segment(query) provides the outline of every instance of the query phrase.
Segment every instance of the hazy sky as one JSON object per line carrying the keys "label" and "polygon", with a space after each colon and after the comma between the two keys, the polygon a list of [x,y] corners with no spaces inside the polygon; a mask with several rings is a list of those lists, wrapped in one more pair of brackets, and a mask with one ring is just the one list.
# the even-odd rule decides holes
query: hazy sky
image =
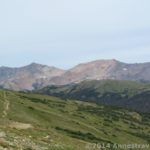
{"label": "hazy sky", "polygon": [[150,61],[150,0],[0,0],[0,66],[20,66],[35,62],[65,68],[69,68],[76,64],[97,59],[110,59],[114,58],[129,63]]}

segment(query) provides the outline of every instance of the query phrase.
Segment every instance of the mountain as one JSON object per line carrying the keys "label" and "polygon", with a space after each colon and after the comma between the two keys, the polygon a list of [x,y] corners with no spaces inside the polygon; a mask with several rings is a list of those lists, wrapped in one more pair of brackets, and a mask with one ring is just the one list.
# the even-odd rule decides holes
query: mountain
{"label": "mountain", "polygon": [[45,65],[35,64],[37,63],[33,63],[29,65],[24,67],[19,68],[15,68],[1,67],[0,70],[0,83],[1,87],[8,89],[17,90],[31,90],[35,87],[38,82],[43,80],[46,81],[46,80],[51,78],[55,76],[59,76],[63,74],[64,72],[65,71],[54,67],[50,67]]}
{"label": "mountain", "polygon": [[94,80],[92,79],[100,80],[109,78],[109,76],[108,75],[118,62],[115,60],[100,60],[96,61],[80,64],[71,69],[70,69],[63,74],[63,75],[59,77],[55,77],[50,80],[49,83],[60,85],[62,85],[67,84],[80,82],[86,80]]}
{"label": "mountain", "polygon": [[69,70],[65,72],[62,76],[58,77],[53,77],[55,78],[50,79],[49,84],[64,85],[64,84],[77,83],[86,80],[101,80],[105,79],[124,80],[129,80],[146,82],[150,82],[150,63],[133,64],[129,64],[123,63],[113,59],[114,60],[99,60],[87,63],[80,64]]}
{"label": "mountain", "polygon": [[95,102],[99,104],[111,105],[115,106],[119,106],[133,110],[140,112],[149,113],[150,113],[150,84],[139,83],[134,81],[130,81],[108,80],[104,80],[96,81],[98,80],[94,80],[90,81],[84,81],[80,83],[61,86],[52,86],[46,87],[36,91],[38,93],[44,94],[61,97],[67,99],[65,98],[81,100],[82,101]]}
{"label": "mountain", "polygon": [[119,148],[117,144],[132,144],[134,143],[147,146],[148,147],[144,149],[149,149],[150,137],[150,116],[145,114],[139,113],[116,107],[111,107],[84,102],[78,101],[67,100],[63,100],[59,98],[53,97],[30,93],[19,92],[0,90],[0,149],[5,150],[49,150],[88,150],[94,149],[95,145],[97,150],[101,146],[107,145],[106,150],[114,149],[115,150],[120,150],[123,148]]}
{"label": "mountain", "polygon": [[106,79],[121,80],[127,80],[143,82],[150,82],[150,63],[128,64],[113,59],[111,60],[98,60],[86,63],[80,64],[68,70],[64,70],[53,67],[50,67],[43,65],[36,64],[34,63],[24,67],[19,68],[15,68],[1,67],[0,70],[0,87],[3,88],[17,90],[30,90],[44,87],[50,85],[64,85],[68,84],[77,83],[87,80],[102,80]]}

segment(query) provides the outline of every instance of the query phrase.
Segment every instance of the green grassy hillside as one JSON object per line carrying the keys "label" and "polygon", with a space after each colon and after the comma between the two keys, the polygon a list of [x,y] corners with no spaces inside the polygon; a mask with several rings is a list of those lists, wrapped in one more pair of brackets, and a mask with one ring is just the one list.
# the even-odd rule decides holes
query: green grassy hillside
{"label": "green grassy hillside", "polygon": [[[2,90],[0,92],[0,149],[17,150],[83,150],[93,150],[100,149],[91,144],[97,143],[100,144],[110,144],[111,146],[115,143],[126,144],[146,144],[150,143],[150,116],[133,112],[115,107],[108,107],[91,103],[84,102],[78,101],[62,100],[58,98],[54,97],[46,96],[35,94],[28,94],[20,92],[14,92]],[[113,149],[111,148],[105,148],[108,149]]]}
{"label": "green grassy hillside", "polygon": [[133,110],[140,112],[149,113],[150,113],[150,84],[145,84],[132,81],[128,81],[108,80],[104,80],[98,81],[95,80],[91,81],[86,81],[76,84],[67,85],[63,86],[54,86],[46,87],[37,91],[36,92],[49,95],[61,97],[65,98],[76,99],[84,101],[95,102],[99,104],[105,104],[110,105],[119,106]]}

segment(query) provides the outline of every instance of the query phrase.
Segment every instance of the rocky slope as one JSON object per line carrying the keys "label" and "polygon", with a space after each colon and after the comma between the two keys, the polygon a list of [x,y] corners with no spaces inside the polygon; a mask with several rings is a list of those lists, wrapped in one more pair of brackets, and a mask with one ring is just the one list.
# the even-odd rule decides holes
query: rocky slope
{"label": "rocky slope", "polygon": [[88,63],[80,64],[69,70],[64,73],[61,77],[57,77],[53,78],[48,82],[51,84],[60,84],[65,85],[63,84],[77,83],[86,80],[100,80],[107,79],[124,80],[128,80],[141,81],[145,82],[150,81],[150,63],[132,64],[128,64],[120,62],[116,60],[100,60],[91,62]]}
{"label": "rocky slope", "polygon": [[78,83],[82,81],[89,80],[101,80],[105,79],[124,80],[130,80],[144,82],[150,82],[150,63],[128,64],[121,62],[118,61],[113,59],[114,60],[99,60],[91,62],[80,64],[70,69],[65,71],[54,67],[50,67],[33,63],[33,64],[24,67],[18,68],[13,68],[1,67],[0,70],[0,87],[16,90],[30,90],[35,88],[39,88],[50,85],[63,85],[73,83]]}
{"label": "rocky slope", "polygon": [[38,82],[43,80],[45,81],[48,79],[50,79],[55,76],[59,76],[63,74],[64,72],[63,70],[53,67],[51,67],[34,63],[33,63],[29,65],[24,67],[19,68],[15,68],[1,67],[0,70],[0,83],[1,87],[8,89],[17,90],[31,90],[35,87]]}

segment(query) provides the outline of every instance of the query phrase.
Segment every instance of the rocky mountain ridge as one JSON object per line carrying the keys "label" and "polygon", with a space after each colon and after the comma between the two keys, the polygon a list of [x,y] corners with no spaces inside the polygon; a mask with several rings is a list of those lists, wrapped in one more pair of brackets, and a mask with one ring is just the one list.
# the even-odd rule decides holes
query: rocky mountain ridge
{"label": "rocky mountain ridge", "polygon": [[34,63],[30,64],[30,65],[18,68],[0,67],[0,87],[13,90],[31,90],[37,88],[41,88],[50,85],[64,85],[74,83],[78,83],[82,81],[89,80],[101,80],[105,79],[122,80],[128,80],[144,82],[150,82],[150,62],[145,63],[141,63],[129,64],[118,61],[114,59],[110,60],[98,60],[86,63],[83,63],[76,66],[72,68],[67,70],[59,69],[55,67],[51,67]]}
{"label": "rocky mountain ridge", "polygon": [[0,86],[7,89],[16,90],[32,90],[38,81],[39,80],[45,80],[48,78],[52,78],[55,76],[59,76],[63,74],[64,72],[63,70],[53,67],[45,66],[47,65],[42,65],[34,63],[31,64],[23,67],[17,68],[1,67],[0,70]]}

